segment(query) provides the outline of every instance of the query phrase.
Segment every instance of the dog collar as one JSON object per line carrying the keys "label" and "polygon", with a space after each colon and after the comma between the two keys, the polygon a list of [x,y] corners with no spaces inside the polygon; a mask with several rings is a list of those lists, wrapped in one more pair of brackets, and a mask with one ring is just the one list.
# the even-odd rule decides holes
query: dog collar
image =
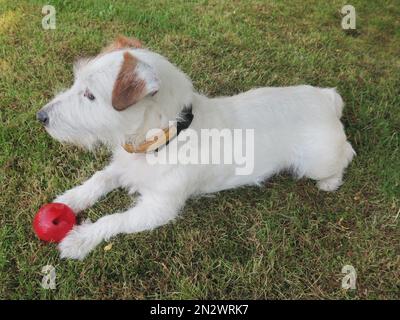
{"label": "dog collar", "polygon": [[131,143],[125,143],[122,147],[129,153],[143,153],[156,152],[162,147],[166,145],[173,139],[178,136],[181,131],[187,129],[190,125],[194,117],[192,110],[192,105],[184,107],[178,115],[176,119],[176,124],[173,125],[165,129],[163,129],[161,133],[153,136],[144,142],[137,146],[136,146]]}

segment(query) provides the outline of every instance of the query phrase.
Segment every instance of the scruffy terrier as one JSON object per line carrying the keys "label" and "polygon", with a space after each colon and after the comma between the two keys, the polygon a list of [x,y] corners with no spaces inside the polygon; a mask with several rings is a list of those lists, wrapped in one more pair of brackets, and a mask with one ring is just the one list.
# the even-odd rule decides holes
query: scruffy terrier
{"label": "scruffy terrier", "polygon": [[[318,188],[325,191],[334,191],[341,185],[343,173],[355,153],[346,137],[341,120],[343,101],[335,89],[314,87],[305,85],[291,87],[269,88],[259,88],[230,97],[209,98],[194,91],[191,80],[165,58],[144,48],[138,40],[119,37],[96,57],[78,61],[74,67],[75,81],[71,88],[59,94],[37,113],[37,118],[51,136],[59,141],[76,144],[91,149],[101,143],[112,150],[113,156],[109,165],[94,174],[89,180],[57,197],[54,202],[65,203],[77,213],[91,206],[100,198],[116,188],[123,187],[133,194],[140,194],[139,200],[127,211],[104,216],[93,223],[87,222],[74,227],[59,245],[62,258],[82,259],[102,241],[121,233],[132,233],[153,229],[175,219],[189,197],[247,185],[257,184],[280,171],[289,170],[297,177],[307,177],[317,181]],[[185,132],[200,133],[203,129],[226,130],[253,130],[253,141],[241,141],[242,145],[253,146],[251,170],[244,174],[238,174],[236,163],[220,163],[197,164],[181,162],[149,163],[149,155],[161,157],[172,150],[174,140],[178,141]],[[188,143],[197,154],[204,154],[211,150],[224,152],[224,144],[201,146],[193,141]],[[163,135],[147,134],[157,128]]]}

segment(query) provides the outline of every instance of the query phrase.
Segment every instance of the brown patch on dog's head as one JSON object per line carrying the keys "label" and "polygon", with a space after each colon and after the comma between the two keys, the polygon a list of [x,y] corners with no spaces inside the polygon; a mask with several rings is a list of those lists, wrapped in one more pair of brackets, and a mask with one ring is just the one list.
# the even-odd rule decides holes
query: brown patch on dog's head
{"label": "brown patch on dog's head", "polygon": [[115,109],[119,111],[125,110],[128,107],[136,103],[146,95],[146,82],[138,77],[136,70],[138,60],[128,52],[124,52],[124,60],[116,80],[114,84],[112,95],[112,104]]}
{"label": "brown patch on dog's head", "polygon": [[106,47],[101,51],[101,54],[105,54],[111,52],[122,49],[133,48],[142,48],[142,44],[141,43],[138,39],[125,37],[120,35],[115,39],[113,43],[112,43]]}

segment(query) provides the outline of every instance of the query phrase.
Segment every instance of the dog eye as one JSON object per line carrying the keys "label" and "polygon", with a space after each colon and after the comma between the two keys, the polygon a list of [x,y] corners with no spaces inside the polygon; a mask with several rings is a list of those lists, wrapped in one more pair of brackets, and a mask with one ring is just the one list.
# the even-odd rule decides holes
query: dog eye
{"label": "dog eye", "polygon": [[87,88],[84,93],[84,96],[88,98],[88,99],[92,101],[95,100],[95,97]]}

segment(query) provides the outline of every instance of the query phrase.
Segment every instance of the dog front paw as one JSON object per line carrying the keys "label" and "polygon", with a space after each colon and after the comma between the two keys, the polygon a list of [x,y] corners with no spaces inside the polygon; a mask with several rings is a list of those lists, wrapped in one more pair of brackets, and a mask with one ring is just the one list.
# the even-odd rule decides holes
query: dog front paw
{"label": "dog front paw", "polygon": [[70,190],[65,193],[59,196],[55,199],[52,201],[55,203],[62,203],[66,205],[72,209],[76,214],[83,210],[82,208],[82,204],[78,198],[73,190]]}
{"label": "dog front paw", "polygon": [[99,241],[97,234],[93,232],[92,223],[86,223],[74,227],[60,243],[58,247],[60,252],[60,257],[73,259],[82,260],[86,257],[88,253],[94,249],[101,240]]}

